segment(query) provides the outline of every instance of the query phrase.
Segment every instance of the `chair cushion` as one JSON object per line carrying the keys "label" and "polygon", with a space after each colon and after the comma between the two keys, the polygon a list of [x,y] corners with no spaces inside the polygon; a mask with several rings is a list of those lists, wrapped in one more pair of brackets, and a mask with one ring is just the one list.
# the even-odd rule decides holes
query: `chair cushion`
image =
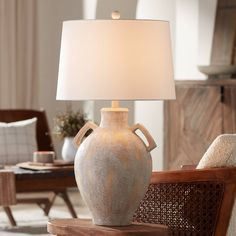
{"label": "chair cushion", "polygon": [[33,152],[37,150],[36,131],[36,126],[37,118],[34,118],[26,120],[9,123],[0,122],[0,164],[7,165],[11,164],[15,164],[26,161],[31,161],[33,156]]}
{"label": "chair cushion", "polygon": [[214,167],[215,167],[236,166],[236,134],[224,134],[217,137],[210,146],[200,161],[197,167],[197,169],[209,168]]}
{"label": "chair cushion", "polygon": [[[236,166],[236,134],[224,134],[217,137],[210,146],[200,161],[197,167],[197,169],[209,168],[214,167],[219,167]],[[236,199],[232,210],[232,211],[228,229],[227,232],[227,236],[234,236],[236,231]]]}

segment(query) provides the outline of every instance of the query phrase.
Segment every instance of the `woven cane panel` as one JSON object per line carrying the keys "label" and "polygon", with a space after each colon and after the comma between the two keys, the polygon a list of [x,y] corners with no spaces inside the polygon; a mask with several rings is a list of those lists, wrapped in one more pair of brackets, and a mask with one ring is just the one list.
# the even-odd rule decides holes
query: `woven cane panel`
{"label": "woven cane panel", "polygon": [[186,235],[197,236],[208,236],[213,235],[215,228],[217,217],[223,196],[224,188],[224,184],[215,182],[192,182],[190,183],[169,183],[151,184],[146,194],[134,216],[134,221],[139,222],[160,224],[164,224],[168,226],[171,232],[171,235],[188,236]]}

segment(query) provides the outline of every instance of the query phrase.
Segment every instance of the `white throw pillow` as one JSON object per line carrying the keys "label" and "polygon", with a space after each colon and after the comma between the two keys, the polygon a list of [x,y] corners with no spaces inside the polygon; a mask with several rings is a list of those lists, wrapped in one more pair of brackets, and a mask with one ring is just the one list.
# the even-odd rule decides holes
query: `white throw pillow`
{"label": "white throw pillow", "polygon": [[34,118],[26,120],[9,123],[0,122],[0,164],[5,165],[16,164],[21,162],[30,161],[32,160],[33,152],[37,151],[36,130],[36,126],[37,118]]}
{"label": "white throw pillow", "polygon": [[[200,161],[197,167],[197,169],[216,167],[236,166],[236,134],[224,134],[217,137],[210,146]],[[227,236],[235,236],[236,228],[236,200],[235,200],[230,219],[229,226],[227,232]]]}

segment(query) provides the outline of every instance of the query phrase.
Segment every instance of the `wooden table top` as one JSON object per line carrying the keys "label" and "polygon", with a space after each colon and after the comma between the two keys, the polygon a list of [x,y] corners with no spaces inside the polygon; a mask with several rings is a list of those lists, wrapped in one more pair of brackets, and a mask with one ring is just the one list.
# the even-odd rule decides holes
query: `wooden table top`
{"label": "wooden table top", "polygon": [[74,174],[74,169],[72,168],[59,168],[55,171],[56,170],[31,170],[23,169],[19,167],[15,166],[7,167],[5,168],[13,171],[15,175],[15,179],[16,191],[19,192],[30,192],[53,191],[60,191],[67,188],[72,187],[77,187],[77,186]]}
{"label": "wooden table top", "polygon": [[83,236],[88,235],[95,236],[93,235],[100,236],[109,236],[107,235],[116,236],[123,236],[121,235],[130,236],[136,236],[134,235],[141,236],[165,236],[169,235],[167,226],[154,224],[147,224],[133,223],[132,225],[119,227],[115,226],[109,227],[94,225],[91,220],[79,219],[60,219],[54,220],[49,221],[47,226],[48,232],[54,235],[67,236]]}
{"label": "wooden table top", "polygon": [[55,170],[32,170],[26,169],[16,166],[6,166],[5,169],[13,171],[16,177],[16,179],[33,178],[46,178],[50,176],[51,177],[60,177],[73,176],[74,178],[74,168],[73,166],[63,167],[59,167]]}

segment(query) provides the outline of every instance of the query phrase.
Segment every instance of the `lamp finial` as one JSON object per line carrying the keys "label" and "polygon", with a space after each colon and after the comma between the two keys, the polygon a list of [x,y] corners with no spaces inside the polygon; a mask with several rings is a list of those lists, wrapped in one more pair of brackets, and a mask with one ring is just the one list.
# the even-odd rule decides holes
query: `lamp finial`
{"label": "lamp finial", "polygon": [[115,20],[120,19],[120,12],[118,11],[113,11],[111,14],[112,19]]}

